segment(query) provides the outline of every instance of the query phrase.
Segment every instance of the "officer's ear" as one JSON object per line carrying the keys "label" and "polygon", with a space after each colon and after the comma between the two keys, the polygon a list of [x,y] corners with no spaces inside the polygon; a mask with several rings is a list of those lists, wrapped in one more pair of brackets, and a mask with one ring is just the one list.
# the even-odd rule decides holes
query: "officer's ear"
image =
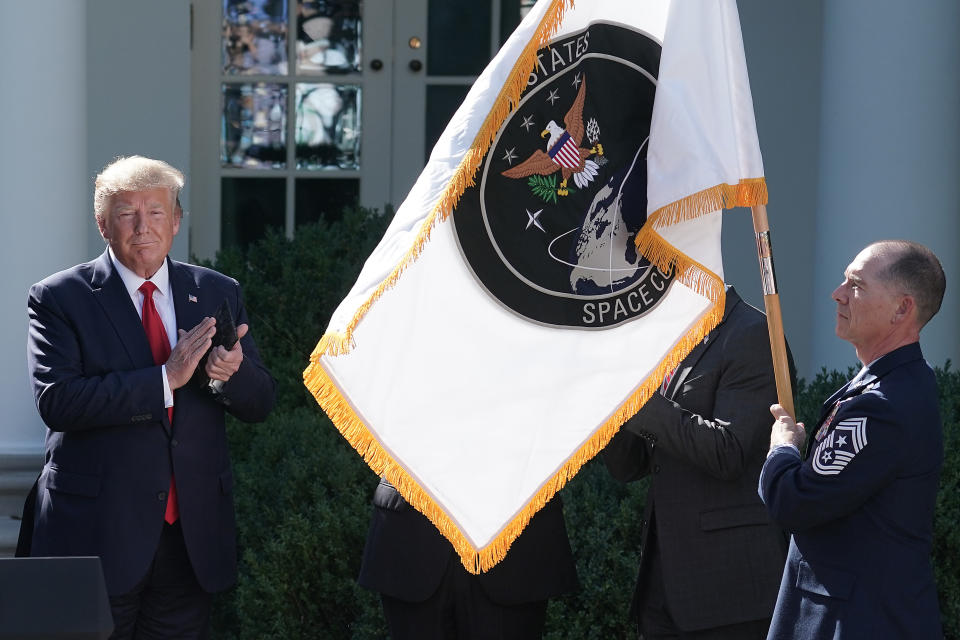
{"label": "officer's ear", "polygon": [[916,313],[916,304],[912,295],[908,294],[902,294],[900,297],[899,303],[895,309],[894,316],[892,320],[892,324],[899,324],[910,319],[915,319]]}

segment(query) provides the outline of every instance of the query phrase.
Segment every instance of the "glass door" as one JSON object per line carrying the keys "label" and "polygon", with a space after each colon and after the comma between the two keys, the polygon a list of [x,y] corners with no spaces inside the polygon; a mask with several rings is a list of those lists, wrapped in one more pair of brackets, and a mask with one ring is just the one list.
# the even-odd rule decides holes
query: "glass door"
{"label": "glass door", "polygon": [[192,4],[191,212],[188,221],[191,254],[208,259],[222,246],[245,246],[273,227],[292,237],[298,225],[322,218],[332,219],[358,200],[364,206],[383,209],[388,203],[398,207],[419,174],[434,143],[478,75],[531,5],[533,0],[217,0]]}
{"label": "glass door", "polygon": [[536,0],[403,0],[405,9],[395,17],[394,38],[396,48],[393,144],[395,149],[404,149],[406,153],[394,155],[393,163],[393,199],[399,204],[419,174],[435,143],[478,76],[533,5]]}
{"label": "glass door", "polygon": [[389,151],[377,144],[389,135],[390,76],[381,61],[391,53],[390,30],[392,22],[392,2],[349,0],[221,0],[192,4],[193,22],[192,188],[191,253],[210,258],[220,246],[246,246],[273,227],[292,237],[296,226],[322,218],[334,219],[359,201],[379,209],[389,202]]}

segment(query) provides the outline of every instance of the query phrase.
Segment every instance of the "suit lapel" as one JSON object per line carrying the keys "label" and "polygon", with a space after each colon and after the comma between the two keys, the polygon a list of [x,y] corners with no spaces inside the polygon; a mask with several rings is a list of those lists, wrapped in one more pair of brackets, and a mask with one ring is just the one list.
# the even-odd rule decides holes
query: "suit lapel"
{"label": "suit lapel", "polygon": [[718,329],[727,319],[732,311],[741,300],[739,296],[731,286],[726,292],[724,314],[719,324],[705,336],[703,340],[695,346],[678,367],[666,391],[666,397],[673,400],[678,390],[682,388],[683,383],[697,364],[712,343]]}
{"label": "suit lapel", "polygon": [[95,262],[91,286],[93,296],[102,307],[108,320],[116,332],[120,342],[135,366],[149,366],[154,362],[148,341],[139,315],[133,304],[120,276],[116,271],[109,256],[109,252],[105,251]]}
{"label": "suit lapel", "polygon": [[681,389],[684,382],[705,352],[711,341],[712,331],[699,343],[694,348],[680,364],[677,369],[666,391],[666,397],[674,401],[678,389]]}
{"label": "suit lapel", "polygon": [[865,388],[884,376],[892,370],[905,363],[918,359],[922,359],[922,354],[918,343],[913,343],[899,348],[883,356],[871,364],[863,374],[856,376],[826,400],[823,405],[818,427],[822,424],[837,403],[863,392]]}
{"label": "suit lapel", "polygon": [[[171,260],[168,256],[167,260],[171,295],[173,299],[177,326],[176,331],[182,330],[189,331],[202,319],[199,290],[192,272],[185,264]],[[174,418],[176,422],[177,410],[184,411],[184,402],[188,402],[188,396],[181,395],[175,390]],[[175,428],[172,424],[168,433],[172,433]]]}
{"label": "suit lapel", "polygon": [[203,311],[204,307],[199,288],[191,270],[182,263],[176,262],[168,258],[170,281],[178,329],[188,331],[198,324],[204,316]]}
{"label": "suit lapel", "polygon": [[[883,356],[873,363],[864,371],[849,381],[829,398],[823,404],[820,417],[813,431],[814,435],[813,440],[818,443],[826,433],[841,403],[862,393],[893,369],[909,361],[922,358],[918,342],[898,348],[892,352]],[[806,458],[812,449],[811,443],[808,439]]]}
{"label": "suit lapel", "polygon": [[821,425],[836,403],[843,399],[846,395],[851,386],[853,379],[852,379],[828,398],[823,404],[821,408],[821,413],[817,424],[817,428]]}
{"label": "suit lapel", "polygon": [[807,440],[803,456],[805,460],[810,454],[814,447],[814,445],[820,441],[825,433],[826,426],[825,423],[832,421],[840,405],[844,400],[857,394],[862,388],[860,384],[854,385],[855,378],[849,381],[823,403],[819,419],[811,432],[813,435]]}

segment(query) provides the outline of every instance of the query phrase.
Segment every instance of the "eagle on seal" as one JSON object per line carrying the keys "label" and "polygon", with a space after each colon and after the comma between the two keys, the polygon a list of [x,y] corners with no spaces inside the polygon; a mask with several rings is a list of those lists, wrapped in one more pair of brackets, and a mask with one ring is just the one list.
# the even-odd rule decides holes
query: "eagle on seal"
{"label": "eagle on seal", "polygon": [[575,101],[564,118],[565,130],[552,119],[541,134],[542,139],[548,137],[545,151],[538,149],[520,164],[502,172],[503,176],[510,178],[522,178],[534,174],[547,176],[561,170],[562,180],[557,190],[557,194],[563,196],[568,195],[568,179],[572,176],[577,187],[582,189],[594,179],[598,172],[599,165],[588,157],[594,155],[603,156],[603,148],[601,143],[589,148],[579,147],[584,135],[583,110],[585,97],[586,77],[581,82]]}

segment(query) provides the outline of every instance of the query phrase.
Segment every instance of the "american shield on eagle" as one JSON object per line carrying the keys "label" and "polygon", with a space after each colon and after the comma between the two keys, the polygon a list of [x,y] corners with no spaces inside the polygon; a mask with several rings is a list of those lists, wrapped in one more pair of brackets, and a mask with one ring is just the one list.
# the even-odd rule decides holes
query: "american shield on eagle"
{"label": "american shield on eagle", "polygon": [[531,321],[560,327],[601,329],[616,326],[641,316],[658,304],[672,283],[674,274],[661,272],[635,251],[634,238],[646,220],[646,153],[661,45],[647,34],[617,24],[598,22],[541,48],[527,88],[514,112],[505,120],[481,167],[478,182],[464,193],[452,216],[461,252],[480,283],[501,304]]}
{"label": "american shield on eagle", "polygon": [[579,83],[579,89],[573,104],[564,117],[565,128],[559,126],[554,120],[550,120],[541,134],[541,138],[547,138],[546,151],[536,150],[523,163],[502,172],[504,176],[511,178],[522,178],[535,174],[542,176],[549,176],[560,170],[563,180],[555,192],[562,197],[568,195],[568,180],[572,176],[577,187],[583,189],[597,176],[600,164],[589,158],[594,155],[603,156],[603,148],[599,141],[599,126],[595,120],[591,120],[590,142],[592,146],[588,148],[580,147],[586,130],[583,121],[583,110],[587,81],[578,74],[574,81]]}

